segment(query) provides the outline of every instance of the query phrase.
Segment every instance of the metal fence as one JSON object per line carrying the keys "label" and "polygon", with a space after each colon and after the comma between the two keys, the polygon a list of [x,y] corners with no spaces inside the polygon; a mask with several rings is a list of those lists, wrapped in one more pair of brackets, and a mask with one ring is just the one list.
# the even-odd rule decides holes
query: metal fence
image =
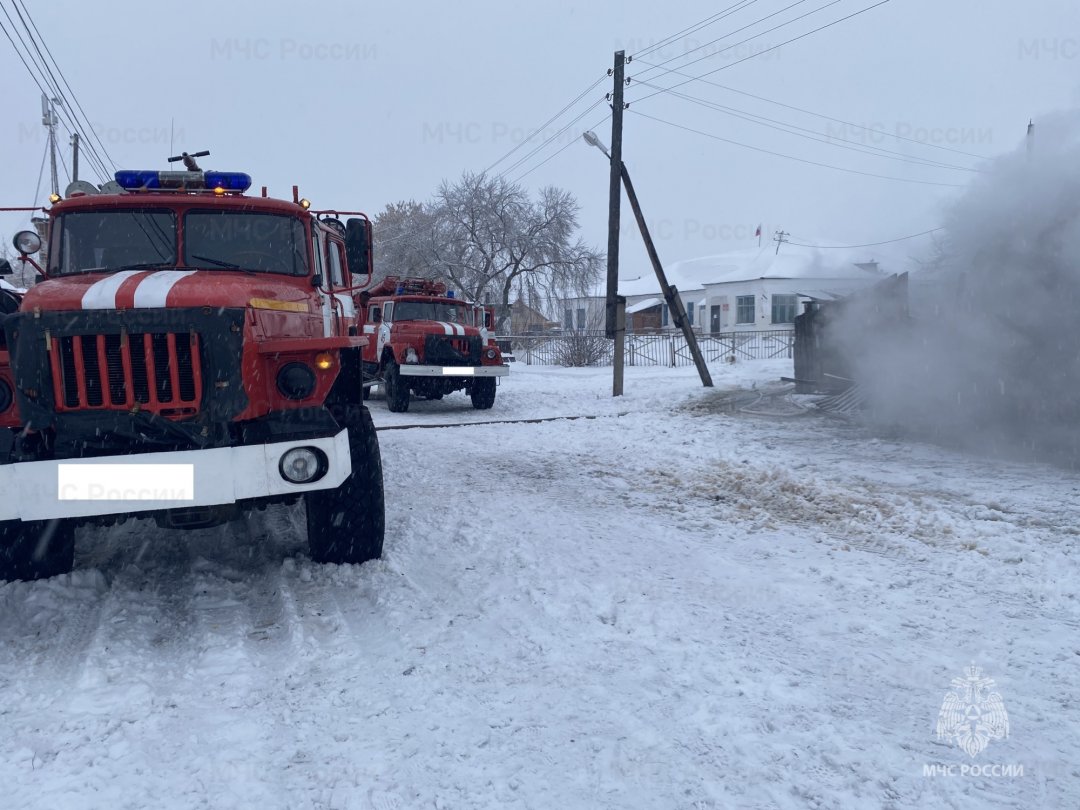
{"label": "metal fence", "polygon": [[[500,344],[510,343],[516,361],[530,365],[594,366],[611,365],[613,357],[613,341],[604,337],[603,331],[581,331],[554,335],[510,336],[499,338]],[[697,336],[697,342],[706,361],[792,358],[795,332],[788,330],[760,331],[730,332]],[[681,333],[659,333],[655,334],[626,334],[624,362],[630,366],[692,366],[693,360],[685,339]]]}

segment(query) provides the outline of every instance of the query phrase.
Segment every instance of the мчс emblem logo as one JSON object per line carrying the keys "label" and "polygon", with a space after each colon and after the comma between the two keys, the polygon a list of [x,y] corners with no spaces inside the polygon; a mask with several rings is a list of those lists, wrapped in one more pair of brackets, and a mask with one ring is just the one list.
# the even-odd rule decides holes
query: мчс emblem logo
{"label": "\u043c\u0447\u0441 emblem logo", "polygon": [[1007,738],[1009,734],[1009,721],[1001,695],[993,690],[995,686],[993,679],[983,676],[980,668],[973,665],[966,668],[964,677],[954,678],[951,683],[952,689],[945,696],[938,717],[936,732],[938,738],[955,744],[973,758],[987,747],[990,741]]}

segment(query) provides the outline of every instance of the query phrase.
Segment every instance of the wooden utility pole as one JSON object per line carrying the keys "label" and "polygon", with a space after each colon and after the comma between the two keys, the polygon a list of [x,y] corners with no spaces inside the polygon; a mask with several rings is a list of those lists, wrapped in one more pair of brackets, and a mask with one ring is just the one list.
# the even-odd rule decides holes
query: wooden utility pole
{"label": "wooden utility pole", "polygon": [[782,230],[775,232],[774,242],[775,240],[777,244],[775,254],[778,255],[779,247],[784,243],[788,241],[787,237],[791,235],[786,232]]}
{"label": "wooden utility pole", "polygon": [[619,396],[623,395],[624,366],[625,354],[626,312],[626,297],[619,295],[616,299],[616,329],[614,341],[613,366],[613,396]]}
{"label": "wooden utility pole", "polygon": [[605,313],[605,331],[607,339],[616,337],[616,301],[618,290],[620,206],[621,195],[620,186],[620,175],[624,102],[623,97],[625,52],[620,50],[614,53],[613,80],[613,91],[611,95],[612,109],[612,131],[611,162],[609,188],[609,227],[607,257],[607,275]]}
{"label": "wooden utility pole", "polygon": [[72,175],[72,182],[79,180],[79,135],[77,132],[72,134],[71,143],[73,152]]}
{"label": "wooden utility pole", "polygon": [[704,387],[713,387],[711,376],[699,347],[676,288],[668,283],[667,279],[653,242],[628,172],[624,164],[620,162],[621,176],[624,185],[651,262],[675,325],[681,329]]}

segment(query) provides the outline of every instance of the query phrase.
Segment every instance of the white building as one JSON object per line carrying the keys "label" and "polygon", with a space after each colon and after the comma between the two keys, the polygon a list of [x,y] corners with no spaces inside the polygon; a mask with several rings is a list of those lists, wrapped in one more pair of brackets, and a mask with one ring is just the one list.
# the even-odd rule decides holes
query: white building
{"label": "white building", "polygon": [[[831,299],[843,296],[881,280],[885,275],[873,261],[855,261],[861,257],[852,250],[818,251],[784,245],[779,255],[771,245],[674,263],[665,269],[668,282],[675,286],[696,331],[703,334],[750,330],[792,329],[795,316],[802,311],[804,302],[814,299]],[[634,332],[676,329],[651,268],[632,278],[619,278],[619,293],[627,297],[627,329]],[[603,328],[603,297],[575,298],[563,304],[560,321],[565,329]]]}

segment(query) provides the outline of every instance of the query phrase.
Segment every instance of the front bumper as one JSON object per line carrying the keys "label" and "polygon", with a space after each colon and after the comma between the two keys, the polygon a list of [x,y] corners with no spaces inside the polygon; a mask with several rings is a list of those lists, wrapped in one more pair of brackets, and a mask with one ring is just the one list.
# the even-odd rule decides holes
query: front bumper
{"label": "front bumper", "polygon": [[[351,466],[348,433],[344,428],[334,436],[220,448],[77,459],[23,462],[0,466],[0,520],[35,520],[55,518],[73,518],[231,504],[246,499],[280,496],[336,488],[351,474]],[[328,461],[325,475],[311,484],[293,484],[282,477],[278,469],[282,455],[294,447],[310,447],[320,449]],[[109,477],[107,468],[123,465],[135,467]],[[139,486],[116,485],[111,479],[128,481],[141,476]],[[172,485],[190,473],[191,488]],[[157,470],[146,465],[166,465],[159,470],[168,474],[156,479]],[[100,483],[84,486],[101,474]],[[73,484],[76,479],[85,482],[80,487]],[[91,496],[84,499],[73,499],[81,495]],[[98,468],[79,470],[74,467]]]}
{"label": "front bumper", "polygon": [[447,377],[501,377],[509,374],[509,369],[506,365],[492,366],[451,366],[429,365],[415,365],[406,364],[399,366],[400,376]]}

